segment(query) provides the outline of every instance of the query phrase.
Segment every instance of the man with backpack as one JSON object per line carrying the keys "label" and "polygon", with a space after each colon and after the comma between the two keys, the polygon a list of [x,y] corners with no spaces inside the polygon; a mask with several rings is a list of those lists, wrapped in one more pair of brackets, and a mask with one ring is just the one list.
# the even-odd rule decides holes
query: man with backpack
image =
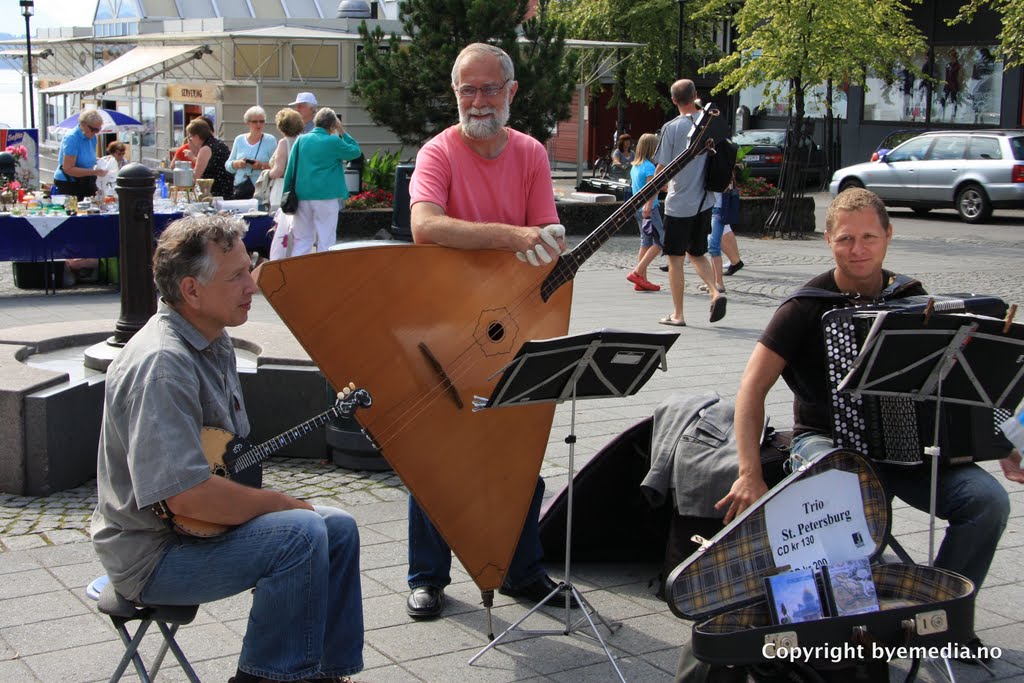
{"label": "man with backpack", "polygon": [[[700,154],[670,180],[665,205],[665,238],[663,250],[669,261],[669,286],[673,301],[673,312],[658,321],[663,325],[686,326],[683,307],[685,281],[683,270],[684,259],[687,254],[695,270],[707,286],[711,298],[709,321],[714,323],[722,319],[726,312],[726,296],[716,287],[711,265],[707,257],[707,237],[710,233],[712,208],[715,202],[714,194],[707,190],[705,184],[708,154]],[[679,112],[678,116],[663,127],[659,143],[653,158],[659,172],[688,147],[688,136],[700,111],[696,87],[690,79],[680,79],[671,86],[671,97]],[[643,218],[651,217],[653,198],[642,207]]]}

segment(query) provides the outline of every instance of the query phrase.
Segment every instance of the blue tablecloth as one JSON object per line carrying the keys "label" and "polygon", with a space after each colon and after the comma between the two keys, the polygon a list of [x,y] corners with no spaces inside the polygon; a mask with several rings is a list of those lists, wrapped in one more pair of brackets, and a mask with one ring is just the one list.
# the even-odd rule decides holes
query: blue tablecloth
{"label": "blue tablecloth", "polygon": [[[82,258],[92,257],[99,258],[119,256],[119,216],[115,214],[72,216],[43,239],[24,217],[0,216],[0,261],[39,261],[51,259]],[[269,216],[244,216],[249,228],[244,241],[249,250],[259,250],[265,253],[269,248],[268,232],[273,225],[273,218]],[[159,235],[168,224],[182,215],[178,213],[168,214],[156,214],[154,220],[154,236]]]}

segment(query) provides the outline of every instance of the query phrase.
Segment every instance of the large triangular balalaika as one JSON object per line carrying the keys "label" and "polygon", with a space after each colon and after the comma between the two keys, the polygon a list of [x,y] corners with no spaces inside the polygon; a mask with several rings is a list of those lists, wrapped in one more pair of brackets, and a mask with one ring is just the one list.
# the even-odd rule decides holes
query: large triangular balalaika
{"label": "large triangular balalaika", "polygon": [[454,249],[431,245],[398,245],[360,246],[265,263],[258,272],[258,283],[265,296],[326,377],[337,386],[352,381],[373,393],[374,408],[359,413],[358,420],[434,523],[481,590],[499,588],[514,553],[544,457],[555,405],[547,404],[472,412],[473,397],[491,395],[499,370],[512,360],[524,341],[567,335],[573,278],[580,266],[618,229],[634,219],[635,212],[692,158],[714,146],[709,123],[718,117],[710,107],[692,129],[689,147],[592,233],[551,266],[536,268],[521,262],[509,251]]}

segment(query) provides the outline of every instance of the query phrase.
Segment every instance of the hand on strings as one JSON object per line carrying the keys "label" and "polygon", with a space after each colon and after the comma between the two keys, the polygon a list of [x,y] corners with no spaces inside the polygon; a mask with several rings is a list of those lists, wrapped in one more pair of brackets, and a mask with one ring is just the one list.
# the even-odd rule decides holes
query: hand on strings
{"label": "hand on strings", "polygon": [[534,267],[552,263],[555,257],[562,253],[565,247],[564,237],[566,229],[560,224],[550,224],[535,231],[534,243],[524,251],[517,251],[516,256],[520,261],[527,262]]}
{"label": "hand on strings", "polygon": [[768,488],[762,478],[748,475],[737,478],[728,494],[714,505],[717,510],[727,508],[722,524],[727,524],[746,509],[767,492]]}
{"label": "hand on strings", "polygon": [[1009,455],[999,461],[1005,477],[1009,480],[1017,483],[1024,484],[1024,470],[1021,469],[1022,456],[1019,450],[1013,449]]}

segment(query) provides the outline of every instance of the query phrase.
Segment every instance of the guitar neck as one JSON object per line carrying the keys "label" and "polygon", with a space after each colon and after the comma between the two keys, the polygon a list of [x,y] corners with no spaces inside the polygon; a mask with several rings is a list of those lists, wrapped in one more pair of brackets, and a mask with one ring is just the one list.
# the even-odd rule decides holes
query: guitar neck
{"label": "guitar neck", "polygon": [[561,286],[572,279],[581,266],[620,229],[629,222],[635,222],[635,213],[649,200],[656,196],[669,180],[700,154],[711,149],[709,132],[711,120],[720,113],[709,105],[695,123],[689,135],[689,143],[686,149],[651,178],[648,183],[630,197],[607,219],[569,252],[561,256],[558,263],[542,284],[541,295],[544,302]]}
{"label": "guitar neck", "polygon": [[252,448],[236,459],[233,468],[236,472],[246,469],[263,461],[283,448],[316,431],[325,424],[342,414],[341,406],[335,405],[330,409]]}

